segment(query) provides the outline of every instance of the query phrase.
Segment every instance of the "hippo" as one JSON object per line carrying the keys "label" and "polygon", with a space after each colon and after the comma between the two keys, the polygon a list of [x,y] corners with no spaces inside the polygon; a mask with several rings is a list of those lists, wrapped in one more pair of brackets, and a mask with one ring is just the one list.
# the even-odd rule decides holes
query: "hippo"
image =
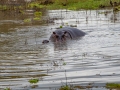
{"label": "hippo", "polygon": [[[54,31],[53,32],[49,39],[50,41],[55,42],[63,42],[69,39],[72,39],[73,40],[83,36],[85,36],[86,33],[76,28],[70,27],[65,27],[58,29]],[[43,42],[47,42],[48,44],[48,40],[43,40]]]}

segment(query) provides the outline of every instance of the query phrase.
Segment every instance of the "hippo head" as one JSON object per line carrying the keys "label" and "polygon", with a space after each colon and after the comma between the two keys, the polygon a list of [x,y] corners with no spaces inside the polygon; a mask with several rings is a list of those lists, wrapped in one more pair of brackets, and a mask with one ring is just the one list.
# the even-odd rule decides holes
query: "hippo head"
{"label": "hippo head", "polygon": [[65,41],[68,36],[70,37],[70,35],[66,32],[68,31],[61,31],[59,32],[53,32],[54,41],[57,42],[61,42]]}

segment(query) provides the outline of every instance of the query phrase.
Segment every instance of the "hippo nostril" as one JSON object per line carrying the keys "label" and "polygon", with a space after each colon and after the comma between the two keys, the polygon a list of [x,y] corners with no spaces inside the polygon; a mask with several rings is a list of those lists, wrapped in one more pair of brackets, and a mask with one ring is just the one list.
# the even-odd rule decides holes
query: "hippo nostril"
{"label": "hippo nostril", "polygon": [[62,38],[66,37],[64,36],[66,35],[62,35]]}
{"label": "hippo nostril", "polygon": [[56,38],[58,38],[60,37],[56,35]]}

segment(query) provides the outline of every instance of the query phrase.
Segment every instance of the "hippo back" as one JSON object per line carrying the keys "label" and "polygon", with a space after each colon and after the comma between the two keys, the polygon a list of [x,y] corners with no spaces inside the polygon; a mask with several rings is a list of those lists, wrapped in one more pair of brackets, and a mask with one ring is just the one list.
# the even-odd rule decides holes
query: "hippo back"
{"label": "hippo back", "polygon": [[77,39],[75,38],[81,37],[85,35],[85,32],[82,31],[75,28],[69,27],[65,27],[60,30],[64,29],[62,30],[66,31],[71,35],[72,39]]}

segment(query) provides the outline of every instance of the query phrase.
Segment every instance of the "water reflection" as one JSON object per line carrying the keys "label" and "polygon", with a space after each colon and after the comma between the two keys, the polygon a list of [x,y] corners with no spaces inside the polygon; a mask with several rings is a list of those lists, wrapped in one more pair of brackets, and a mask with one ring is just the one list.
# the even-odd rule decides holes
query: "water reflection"
{"label": "water reflection", "polygon": [[118,21],[119,21],[119,17],[118,19],[117,14],[116,12],[113,12],[113,16],[112,14],[110,18],[112,20],[110,21],[114,23]]}
{"label": "water reflection", "polygon": [[[10,87],[14,90],[19,89],[24,90],[32,88],[32,86],[28,81],[32,78],[38,78],[40,81],[34,86],[33,84],[33,89],[48,90],[55,90],[57,89],[66,82],[65,77],[65,71],[66,69],[67,81],[68,83],[74,85],[88,85],[88,83],[93,83],[99,87],[100,85],[103,86],[108,82],[119,82],[120,77],[119,68],[120,50],[119,52],[120,46],[120,34],[119,30],[120,16],[119,17],[120,12],[114,13],[110,10],[99,10],[77,11],[55,10],[48,11],[50,19],[54,18],[54,23],[48,23],[48,25],[31,25],[33,26],[27,25],[19,25],[19,21],[17,22],[13,18],[13,21],[1,20],[0,23],[0,80],[0,88]],[[59,44],[53,43],[46,44],[42,44],[42,40],[48,40],[52,32],[61,25],[68,26],[74,26],[79,29],[87,33],[83,38],[76,40],[71,40],[67,42]],[[115,17],[117,19],[114,21]],[[106,90],[105,88],[101,90]]]}
{"label": "water reflection", "polygon": [[67,50],[67,42],[61,42],[55,43],[54,41],[54,50],[56,51],[63,50]]}

